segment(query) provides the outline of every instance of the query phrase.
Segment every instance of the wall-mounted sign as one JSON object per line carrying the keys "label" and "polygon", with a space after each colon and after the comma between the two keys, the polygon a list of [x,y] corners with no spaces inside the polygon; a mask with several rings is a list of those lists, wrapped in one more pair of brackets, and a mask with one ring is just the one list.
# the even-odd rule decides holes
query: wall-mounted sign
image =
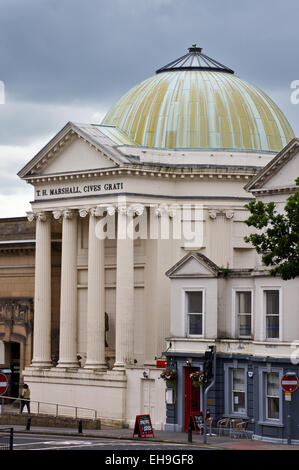
{"label": "wall-mounted sign", "polygon": [[150,436],[154,437],[154,433],[151,422],[150,415],[137,415],[136,417],[134,429],[133,434],[133,439],[135,434],[142,438],[149,436]]}
{"label": "wall-mounted sign", "polygon": [[166,360],[157,360],[156,363],[156,367],[159,368],[165,369],[166,367]]}
{"label": "wall-mounted sign", "polygon": [[8,380],[5,374],[1,373],[0,374],[0,396],[3,395],[6,391],[8,387]]}
{"label": "wall-mounted sign", "polygon": [[299,384],[298,377],[295,375],[297,374],[286,374],[282,377],[281,381],[281,385],[282,389],[286,392],[295,392],[298,387],[298,382]]}
{"label": "wall-mounted sign", "polygon": [[173,388],[167,388],[165,391],[165,401],[167,405],[174,405],[175,403],[175,389]]}

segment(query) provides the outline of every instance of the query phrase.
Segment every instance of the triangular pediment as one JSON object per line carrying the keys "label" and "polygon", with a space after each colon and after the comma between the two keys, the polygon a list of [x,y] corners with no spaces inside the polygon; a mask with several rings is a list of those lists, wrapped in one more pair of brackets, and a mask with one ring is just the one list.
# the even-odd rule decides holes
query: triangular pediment
{"label": "triangular pediment", "polygon": [[101,131],[101,126],[69,123],[46,145],[41,150],[18,174],[20,177],[25,179],[30,177],[48,175],[58,175],[89,171],[121,166],[123,164],[128,163],[128,159],[116,148],[115,143]]}
{"label": "triangular pediment", "polygon": [[295,186],[295,180],[299,175],[299,147],[297,152],[292,154],[292,157],[274,172],[272,174],[265,182],[262,186],[263,189],[278,189],[284,187],[288,187]]}
{"label": "triangular pediment", "polygon": [[217,277],[220,270],[214,263],[201,253],[189,253],[184,257],[169,270],[167,271],[166,275],[171,278],[177,278],[200,277]]}
{"label": "triangular pediment", "polygon": [[51,159],[48,163],[42,170],[41,174],[44,175],[86,171],[112,167],[112,166],[116,166],[116,163],[107,158],[104,154],[98,151],[93,147],[87,144],[82,139],[74,138],[70,144],[66,146],[56,158]]}
{"label": "triangular pediment", "polygon": [[296,188],[295,180],[299,175],[299,138],[295,138],[283,149],[261,170],[257,174],[245,187],[246,190],[253,193],[263,191],[279,191],[288,188]]}

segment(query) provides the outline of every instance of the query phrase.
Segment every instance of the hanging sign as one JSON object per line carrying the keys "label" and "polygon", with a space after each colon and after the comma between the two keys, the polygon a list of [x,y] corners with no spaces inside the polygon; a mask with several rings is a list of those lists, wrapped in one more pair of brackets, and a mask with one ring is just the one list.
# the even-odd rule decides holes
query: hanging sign
{"label": "hanging sign", "polygon": [[134,430],[133,435],[133,439],[135,434],[139,434],[137,435],[142,438],[149,436],[150,436],[154,437],[154,433],[151,422],[150,415],[136,415]]}

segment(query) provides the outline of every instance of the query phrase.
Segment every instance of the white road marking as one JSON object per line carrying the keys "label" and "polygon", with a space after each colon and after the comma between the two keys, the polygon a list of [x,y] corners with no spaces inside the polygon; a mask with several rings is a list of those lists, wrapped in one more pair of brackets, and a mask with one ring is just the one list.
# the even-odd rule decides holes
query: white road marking
{"label": "white road marking", "polygon": [[47,450],[64,449],[78,447],[84,447],[97,445],[98,446],[103,446],[106,444],[101,442],[93,441],[62,441],[56,440],[58,441],[43,441],[24,443],[14,444],[14,449],[15,447],[34,446],[38,445],[41,446],[52,446],[50,447],[43,447],[36,449],[31,449],[34,450]]}

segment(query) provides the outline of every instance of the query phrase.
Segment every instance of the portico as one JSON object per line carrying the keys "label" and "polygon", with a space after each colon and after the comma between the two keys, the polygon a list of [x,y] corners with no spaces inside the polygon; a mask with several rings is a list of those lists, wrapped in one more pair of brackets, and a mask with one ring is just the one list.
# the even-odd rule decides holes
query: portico
{"label": "portico", "polygon": [[[36,247],[35,308],[39,313],[34,330],[34,350],[32,362],[32,367],[43,368],[52,367],[51,354],[51,306],[50,302],[51,296],[51,219],[60,220],[62,225],[61,293],[60,312],[60,341],[58,367],[67,368],[79,368],[77,357],[78,350],[77,337],[77,247],[78,217],[88,218],[88,262],[87,325],[86,358],[84,369],[107,370],[105,359],[105,275],[104,266],[105,246],[104,239],[97,236],[96,226],[101,214],[105,213],[109,218],[109,209],[102,206],[85,209],[61,209],[53,211],[46,211],[28,214],[28,219],[36,222]],[[134,247],[133,232],[131,237],[127,235],[127,229],[132,220],[134,214],[131,208],[122,206],[118,208],[110,206],[110,217],[117,215],[116,280],[116,314],[115,369],[120,370],[133,361],[133,321],[134,299]]]}

